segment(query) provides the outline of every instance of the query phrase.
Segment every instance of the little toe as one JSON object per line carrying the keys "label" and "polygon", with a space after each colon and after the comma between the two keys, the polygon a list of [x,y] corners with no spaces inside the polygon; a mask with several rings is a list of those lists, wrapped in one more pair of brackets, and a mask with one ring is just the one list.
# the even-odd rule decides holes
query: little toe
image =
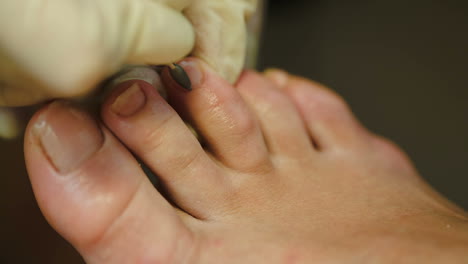
{"label": "little toe", "polygon": [[102,116],[105,123],[122,142],[143,161],[161,180],[170,198],[183,210],[198,218],[209,218],[208,213],[213,211],[217,205],[217,201],[221,201],[222,191],[221,191],[224,180],[220,175],[219,168],[205,152],[196,138],[178,115],[164,99],[158,94],[157,89],[150,84],[139,80],[133,80],[119,84],[106,101],[102,108]]}
{"label": "little toe", "polygon": [[258,73],[247,71],[242,74],[237,86],[237,88],[248,104],[255,112],[260,122],[266,142],[271,153],[282,158],[289,158],[293,160],[301,160],[309,158],[316,151],[310,138],[307,129],[291,99],[272,82]]}
{"label": "little toe", "polygon": [[51,225],[77,249],[88,263],[168,263],[176,260],[174,252],[183,253],[177,261],[186,261],[194,245],[192,233],[186,228],[171,206],[153,187],[133,157],[110,132],[100,126],[86,114],[64,103],[55,102],[39,112],[31,121],[25,134],[25,149],[26,163],[36,198],[43,213]]}
{"label": "little toe", "polygon": [[180,64],[188,74],[192,82],[193,91],[187,92],[174,81],[167,70],[162,75],[164,82],[168,87],[169,101],[179,114],[191,122],[207,145],[208,148],[221,163],[230,168],[240,171],[262,170],[270,165],[269,155],[257,120],[234,87],[220,77],[204,63],[200,60],[195,58],[188,58]]}
{"label": "little toe", "polygon": [[353,146],[362,143],[367,140],[369,133],[359,122],[355,117],[347,104],[341,97],[331,90],[319,84],[301,77],[292,76],[281,70],[269,70],[266,75],[269,79],[278,84],[281,84],[281,88],[291,99],[299,111],[312,139],[319,149],[324,149],[336,147],[340,148]]}

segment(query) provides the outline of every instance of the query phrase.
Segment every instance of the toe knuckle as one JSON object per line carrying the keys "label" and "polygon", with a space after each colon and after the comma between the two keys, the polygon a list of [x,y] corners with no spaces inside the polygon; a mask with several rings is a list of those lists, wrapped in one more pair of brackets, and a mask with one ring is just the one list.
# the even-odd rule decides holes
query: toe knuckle
{"label": "toe knuckle", "polygon": [[141,138],[140,140],[141,140],[139,144],[144,154],[151,153],[153,153],[159,150],[164,142],[164,133],[163,133],[159,130],[155,130],[148,133],[147,136]]}
{"label": "toe knuckle", "polygon": [[374,136],[375,140],[374,140],[377,152],[383,161],[391,166],[391,167],[398,168],[412,169],[411,164],[407,155],[397,144],[390,140],[386,138],[378,136]]}
{"label": "toe knuckle", "polygon": [[331,91],[327,90],[323,90],[318,92],[317,93],[312,99],[317,106],[323,109],[327,109],[334,112],[348,112],[349,108],[347,104],[343,98],[339,95]]}
{"label": "toe knuckle", "polygon": [[306,108],[309,113],[313,113],[313,116],[317,119],[334,123],[335,122],[341,122],[349,119],[352,117],[352,113],[349,107],[342,97],[330,91],[320,91],[310,94],[306,99]]}
{"label": "toe knuckle", "polygon": [[173,119],[173,117],[169,117],[164,119],[160,122],[159,126],[154,127],[150,126],[143,132],[137,137],[139,147],[142,148],[145,153],[151,153],[155,152],[160,149],[163,144],[167,141],[168,130],[166,124],[171,122]]}
{"label": "toe knuckle", "polygon": [[249,115],[242,115],[231,121],[230,131],[231,129],[232,134],[240,138],[247,137],[253,134],[257,131],[258,128],[256,120]]}
{"label": "toe knuckle", "polygon": [[264,95],[266,96],[262,99],[270,106],[271,109],[277,108],[281,109],[286,107],[290,107],[292,103],[291,102],[286,95],[282,92],[274,90],[273,90],[267,94]]}
{"label": "toe knuckle", "polygon": [[343,97],[342,97],[332,90],[324,86],[318,84],[312,83],[308,81],[297,80],[291,83],[289,90],[294,94],[296,98],[307,101],[310,106],[315,108],[319,110],[322,109],[326,110],[329,112],[349,112],[350,110],[348,105]]}
{"label": "toe knuckle", "polygon": [[226,109],[230,105],[239,105],[242,99],[239,94],[232,89],[217,89],[213,91],[210,91],[206,94],[204,99],[202,102],[202,107],[207,107],[207,110],[214,113],[218,112],[222,109]]}

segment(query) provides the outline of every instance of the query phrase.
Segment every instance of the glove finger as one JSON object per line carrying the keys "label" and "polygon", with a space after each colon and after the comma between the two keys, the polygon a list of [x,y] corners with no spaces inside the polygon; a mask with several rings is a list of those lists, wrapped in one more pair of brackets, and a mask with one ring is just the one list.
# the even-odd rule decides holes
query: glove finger
{"label": "glove finger", "polygon": [[0,140],[3,139],[14,139],[19,133],[19,121],[12,109],[4,108],[0,107]]}
{"label": "glove finger", "polygon": [[160,3],[145,1],[144,10],[141,11],[139,20],[141,24],[140,34],[135,37],[135,45],[133,51],[128,58],[128,62],[142,64],[167,64],[180,59],[188,55],[193,48],[195,41],[195,34],[191,23],[179,12]]}

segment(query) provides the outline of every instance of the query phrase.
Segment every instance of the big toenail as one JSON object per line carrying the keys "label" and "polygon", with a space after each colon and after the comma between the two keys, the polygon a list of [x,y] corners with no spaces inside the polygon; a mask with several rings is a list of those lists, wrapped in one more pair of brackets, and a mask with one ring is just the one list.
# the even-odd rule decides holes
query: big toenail
{"label": "big toenail", "polygon": [[124,117],[128,117],[135,114],[145,105],[146,101],[146,97],[141,88],[137,82],[135,82],[128,88],[123,91],[115,100],[112,104],[111,108],[113,112],[120,116]]}
{"label": "big toenail", "polygon": [[204,77],[204,73],[201,65],[197,62],[193,60],[186,60],[179,63],[179,64],[185,71],[189,77],[192,85],[192,88],[195,89],[202,84]]}
{"label": "big toenail", "polygon": [[48,158],[57,171],[63,174],[73,171],[100,149],[103,143],[103,136],[101,131],[94,120],[85,114],[62,102],[54,102],[38,118],[33,128],[33,133],[38,137],[40,145]]}

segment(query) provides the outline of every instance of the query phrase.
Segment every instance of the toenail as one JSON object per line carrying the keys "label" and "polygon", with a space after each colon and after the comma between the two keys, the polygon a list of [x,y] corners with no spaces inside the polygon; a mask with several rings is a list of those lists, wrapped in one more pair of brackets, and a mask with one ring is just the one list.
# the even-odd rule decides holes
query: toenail
{"label": "toenail", "polygon": [[281,70],[275,69],[268,69],[264,71],[265,76],[268,78],[281,88],[282,87],[283,87],[288,83],[289,77],[287,73]]}
{"label": "toenail", "polygon": [[123,91],[115,100],[112,104],[111,108],[113,112],[120,116],[124,117],[128,117],[133,115],[137,113],[144,106],[146,102],[146,97],[141,88],[137,82],[135,82],[128,88]]}
{"label": "toenail", "polygon": [[173,63],[169,66],[170,68],[170,73],[173,80],[177,82],[180,86],[188,91],[192,91],[192,86],[190,78],[185,71],[180,65]]}
{"label": "toenail", "polygon": [[204,77],[204,72],[201,65],[197,62],[193,60],[186,60],[179,63],[179,64],[185,71],[189,77],[192,85],[192,88],[195,89],[202,84]]}
{"label": "toenail", "polygon": [[38,137],[40,145],[49,160],[58,172],[63,174],[72,171],[77,168],[85,161],[89,159],[93,154],[99,150],[103,143],[103,136],[95,121],[90,117],[66,104],[61,102],[53,102],[38,118],[33,127],[33,133]]}

